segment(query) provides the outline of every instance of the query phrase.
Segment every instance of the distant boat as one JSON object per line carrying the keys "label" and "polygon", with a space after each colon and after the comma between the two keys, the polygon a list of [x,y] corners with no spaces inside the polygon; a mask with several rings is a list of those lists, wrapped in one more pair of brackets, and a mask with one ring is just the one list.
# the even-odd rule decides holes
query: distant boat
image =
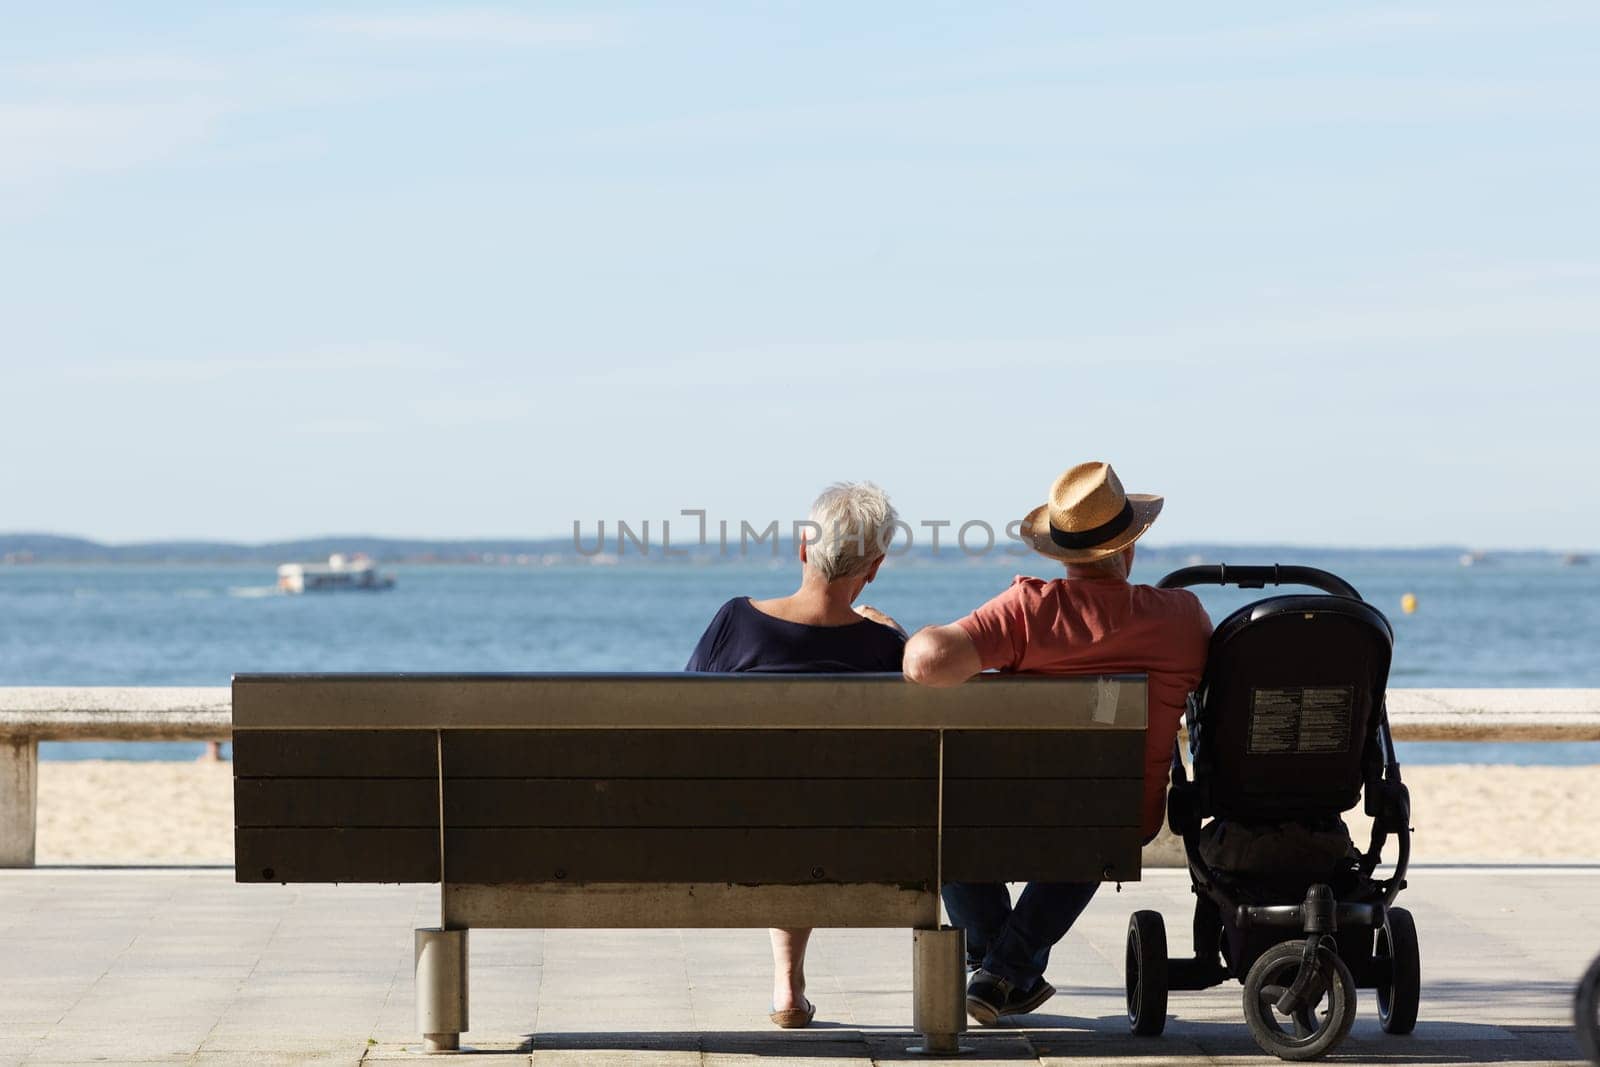
{"label": "distant boat", "polygon": [[373,562],[362,554],[347,559],[343,554],[332,554],[326,564],[312,563],[288,563],[278,567],[278,588],[284,592],[294,594],[313,592],[357,590],[370,591],[390,589],[395,585],[395,577],[379,572]]}
{"label": "distant boat", "polygon": [[1473,551],[1462,553],[1459,558],[1459,562],[1462,567],[1470,567],[1483,564],[1488,561],[1485,553],[1481,551]]}
{"label": "distant boat", "polygon": [[1590,562],[1590,558],[1586,554],[1574,552],[1563,555],[1561,559],[1561,563],[1566,566],[1572,566],[1585,565]]}

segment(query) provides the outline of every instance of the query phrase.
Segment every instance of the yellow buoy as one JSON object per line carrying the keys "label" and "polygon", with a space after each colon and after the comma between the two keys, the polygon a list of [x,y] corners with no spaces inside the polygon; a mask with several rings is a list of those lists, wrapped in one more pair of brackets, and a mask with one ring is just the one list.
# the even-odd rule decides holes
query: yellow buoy
{"label": "yellow buoy", "polygon": [[1417,596],[1413,593],[1407,592],[1401,598],[1400,605],[1403,612],[1408,615],[1413,613],[1417,610],[1418,603]]}

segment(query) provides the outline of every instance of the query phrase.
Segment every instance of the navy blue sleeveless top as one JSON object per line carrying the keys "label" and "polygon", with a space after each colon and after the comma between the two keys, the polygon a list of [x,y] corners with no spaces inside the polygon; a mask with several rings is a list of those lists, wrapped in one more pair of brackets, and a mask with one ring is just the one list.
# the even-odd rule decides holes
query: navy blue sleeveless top
{"label": "navy blue sleeveless top", "polygon": [[905,639],[897,630],[868,619],[844,626],[818,626],[788,621],[764,614],[753,606],[748,597],[732,598],[721,607],[698,642],[686,666],[686,671],[721,673],[748,672],[796,673],[900,672]]}

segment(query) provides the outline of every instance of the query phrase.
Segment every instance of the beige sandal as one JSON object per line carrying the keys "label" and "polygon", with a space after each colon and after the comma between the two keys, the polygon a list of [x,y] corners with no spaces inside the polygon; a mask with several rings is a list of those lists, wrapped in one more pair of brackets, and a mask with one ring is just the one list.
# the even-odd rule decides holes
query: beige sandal
{"label": "beige sandal", "polygon": [[806,998],[804,1007],[787,1009],[782,1011],[775,1010],[769,1011],[769,1018],[776,1027],[787,1029],[803,1028],[809,1025],[815,1016],[815,1006]]}

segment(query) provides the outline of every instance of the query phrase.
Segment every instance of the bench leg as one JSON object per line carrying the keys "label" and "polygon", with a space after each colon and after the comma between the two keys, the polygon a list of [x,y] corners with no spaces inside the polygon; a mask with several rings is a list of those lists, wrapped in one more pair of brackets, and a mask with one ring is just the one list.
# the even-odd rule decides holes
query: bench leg
{"label": "bench leg", "polygon": [[38,741],[31,737],[0,736],[0,868],[32,867],[35,863]]}
{"label": "bench leg", "polygon": [[422,1035],[424,1053],[460,1051],[460,1033],[468,1029],[468,931],[421,928],[414,931],[417,1026]]}
{"label": "bench leg", "polygon": [[954,1055],[971,1050],[960,1045],[958,1036],[967,1030],[965,1003],[965,933],[961,928],[938,928],[913,930],[913,1025],[922,1038],[922,1045],[911,1047],[910,1052],[932,1055]]}

